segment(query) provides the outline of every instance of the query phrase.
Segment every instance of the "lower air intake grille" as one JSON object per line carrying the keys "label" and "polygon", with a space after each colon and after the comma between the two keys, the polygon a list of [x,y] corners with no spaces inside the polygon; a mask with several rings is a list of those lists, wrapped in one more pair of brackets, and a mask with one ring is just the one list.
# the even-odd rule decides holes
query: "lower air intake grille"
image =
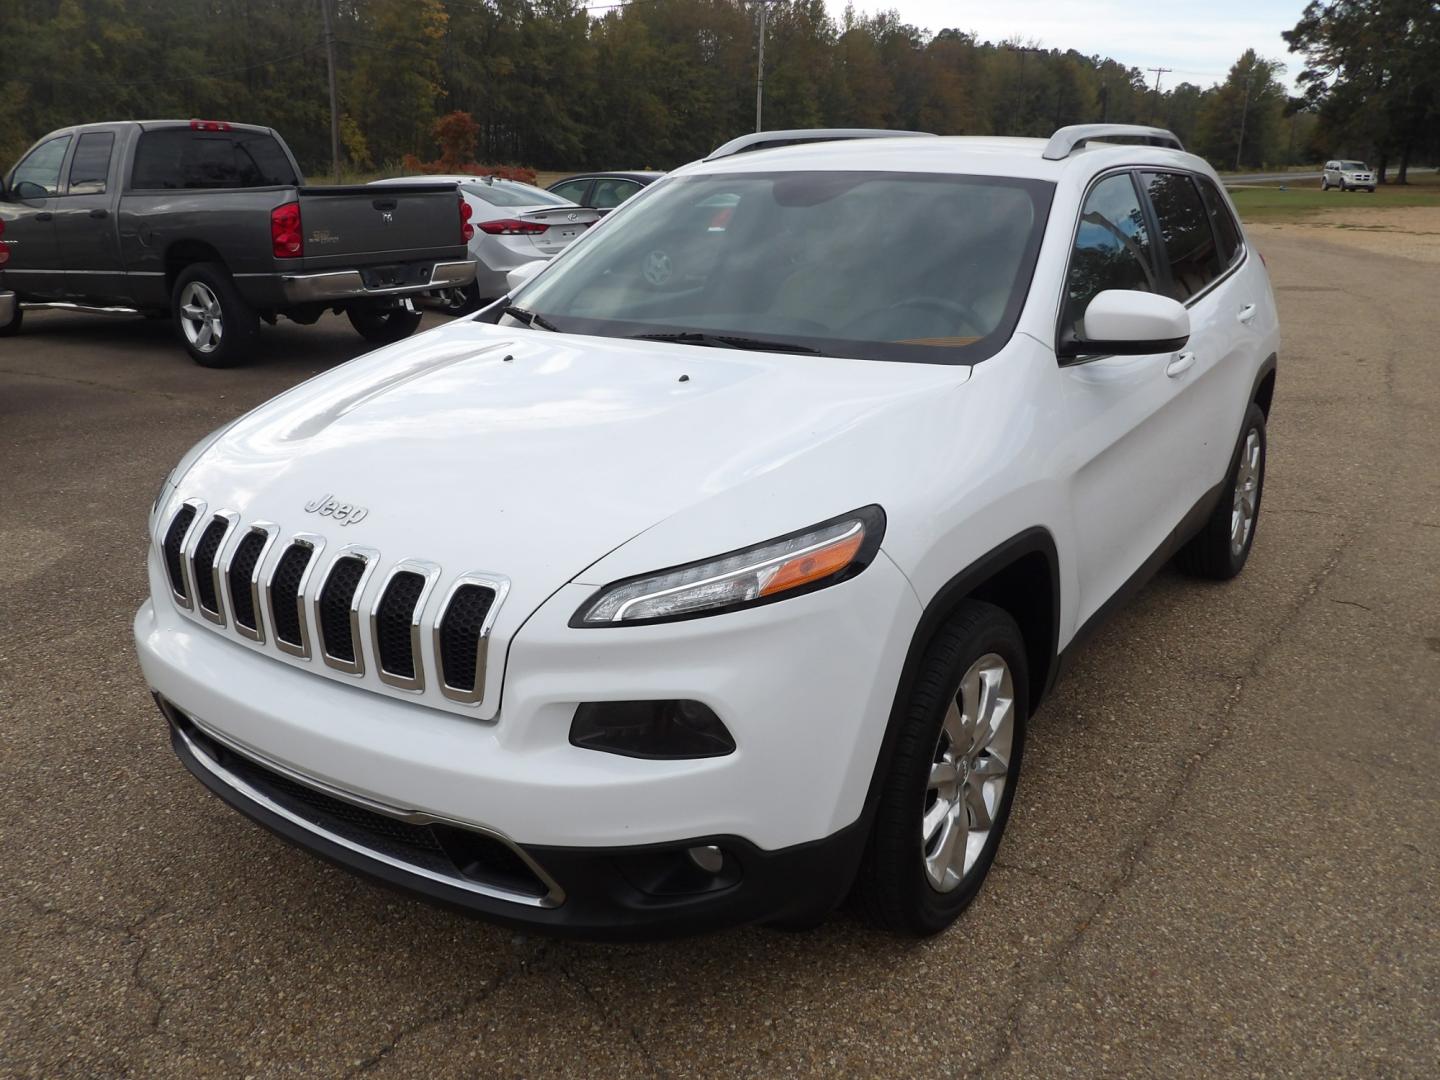
{"label": "lower air intake grille", "polygon": [[320,593],[319,605],[323,649],[329,656],[352,665],[357,657],[353,637],[351,615],[357,588],[366,568],[365,560],[352,556],[347,556],[336,560]]}
{"label": "lower air intake grille", "polygon": [[215,561],[229,525],[224,518],[216,517],[205,528],[196,547],[192,561],[193,575],[198,602],[202,609],[219,616],[220,608],[214,572]]}
{"label": "lower air intake grille", "polygon": [[513,894],[509,898],[533,902],[553,895],[550,887],[512,846],[496,837],[461,826],[442,823],[423,824],[400,820],[339,799],[266,767],[212,739],[166,701],[161,708],[198,752],[217,764],[226,773],[313,827],[390,861],[460,883],[472,882]]}
{"label": "lower air intake grille", "polygon": [[183,571],[182,554],[182,546],[187,532],[195,516],[195,507],[185,504],[172,520],[166,534],[163,546],[164,559],[172,591],[181,598],[188,600],[189,595]]}
{"label": "lower air intake grille", "polygon": [[228,574],[230,591],[236,624],[254,632],[258,631],[257,614],[251,589],[252,578],[255,568],[264,549],[267,537],[263,532],[251,531],[241,539],[231,560]]}
{"label": "lower air intake grille", "polygon": [[485,619],[495,599],[493,588],[474,584],[465,584],[456,589],[442,617],[439,638],[440,660],[444,684],[452,689],[473,692],[477,686],[478,652]]}
{"label": "lower air intake grille", "polygon": [[417,678],[412,634],[412,621],[416,605],[425,585],[425,579],[421,574],[410,571],[399,571],[392,576],[378,605],[375,615],[376,647],[380,668],[390,675],[409,680]]}
{"label": "lower air intake grille", "polygon": [[298,648],[303,647],[304,641],[297,599],[301,580],[312,555],[312,547],[302,543],[292,543],[280,558],[271,580],[270,594],[271,616],[277,639]]}

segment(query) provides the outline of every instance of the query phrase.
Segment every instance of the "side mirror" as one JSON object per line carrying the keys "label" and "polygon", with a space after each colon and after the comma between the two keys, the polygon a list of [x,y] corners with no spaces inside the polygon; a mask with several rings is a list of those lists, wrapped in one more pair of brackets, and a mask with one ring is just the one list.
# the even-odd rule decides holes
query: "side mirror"
{"label": "side mirror", "polygon": [[523,264],[507,272],[506,278],[508,290],[512,294],[536,275],[547,265],[547,260],[535,260]]}
{"label": "side mirror", "polygon": [[50,198],[49,193],[42,185],[29,181],[21,181],[8,191],[8,197],[14,200],[22,201],[39,200]]}
{"label": "side mirror", "polygon": [[1102,355],[1143,355],[1176,351],[1184,347],[1191,335],[1187,308],[1171,298],[1147,292],[1131,290],[1105,290],[1096,295],[1085,310],[1082,322],[1084,338],[1066,332],[1061,341],[1057,354],[1063,359]]}

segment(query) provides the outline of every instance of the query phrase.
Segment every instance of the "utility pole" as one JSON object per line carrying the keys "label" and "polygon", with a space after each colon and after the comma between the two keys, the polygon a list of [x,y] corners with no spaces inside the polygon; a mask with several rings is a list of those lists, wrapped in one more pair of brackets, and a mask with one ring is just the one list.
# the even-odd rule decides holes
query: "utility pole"
{"label": "utility pole", "polygon": [[1162,74],[1171,72],[1173,69],[1162,67],[1146,68],[1145,70],[1156,73],[1156,80],[1154,89],[1157,96],[1160,92],[1160,83]]}
{"label": "utility pole", "polygon": [[755,131],[759,133],[762,129],[762,121],[765,37],[768,6],[768,0],[759,0],[759,25],[756,94]]}
{"label": "utility pole", "polygon": [[324,25],[324,35],[327,57],[330,115],[333,180],[338,185],[341,181],[340,132],[336,75],[335,40],[332,27],[331,12],[331,0],[320,0]]}
{"label": "utility pole", "polygon": [[1023,125],[1025,110],[1025,61],[1026,55],[1032,53],[1039,54],[1047,52],[1045,48],[1030,46],[1020,46],[1005,44],[1007,49],[1020,54],[1019,66],[1020,70],[1019,105],[1021,121]]}
{"label": "utility pole", "polygon": [[1254,71],[1253,66],[1246,79],[1239,129],[1235,167],[1235,171],[1239,172],[1241,168],[1241,160],[1250,91]]}

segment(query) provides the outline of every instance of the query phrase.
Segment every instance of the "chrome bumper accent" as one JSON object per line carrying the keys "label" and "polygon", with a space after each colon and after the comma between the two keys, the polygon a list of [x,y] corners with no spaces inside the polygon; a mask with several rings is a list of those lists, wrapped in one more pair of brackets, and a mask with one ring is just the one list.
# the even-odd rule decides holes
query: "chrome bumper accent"
{"label": "chrome bumper accent", "polygon": [[411,295],[431,290],[464,286],[474,280],[475,266],[472,260],[434,263],[429,281],[423,284],[376,288],[367,287],[360,272],[351,270],[305,274],[284,274],[280,276],[280,289],[286,301],[293,304],[324,302],[346,299]]}
{"label": "chrome bumper accent", "polygon": [[537,897],[460,877],[441,874],[387,855],[331,831],[284,807],[220,764],[178,724],[174,728],[196,761],[212,776],[245,798],[298,827],[358,854],[408,873],[491,898],[541,908],[555,908],[564,901],[564,893],[560,886],[513,841],[492,829],[419,811],[403,809],[365,798],[317,780],[281,764],[220,734],[213,728],[198,721],[190,714],[185,714],[187,719],[209,738],[265,769],[340,801],[411,824],[444,824],[484,835],[503,844],[517,855],[549,890],[545,896]]}

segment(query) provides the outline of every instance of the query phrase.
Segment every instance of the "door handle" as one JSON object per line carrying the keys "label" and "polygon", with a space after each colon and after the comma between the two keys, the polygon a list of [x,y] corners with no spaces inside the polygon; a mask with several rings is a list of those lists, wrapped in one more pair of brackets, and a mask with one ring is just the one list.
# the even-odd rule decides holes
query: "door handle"
{"label": "door handle", "polygon": [[1238,321],[1248,325],[1257,316],[1258,308],[1254,303],[1243,305],[1237,316]]}
{"label": "door handle", "polygon": [[43,211],[36,214],[35,220],[39,222],[47,222],[53,220],[53,214],[47,211]]}
{"label": "door handle", "polygon": [[1176,378],[1193,366],[1197,358],[1193,351],[1187,351],[1179,354],[1172,359],[1165,369],[1167,377]]}
{"label": "door handle", "polygon": [[101,208],[96,208],[89,211],[89,215],[91,218],[102,219],[108,217],[108,210]]}

